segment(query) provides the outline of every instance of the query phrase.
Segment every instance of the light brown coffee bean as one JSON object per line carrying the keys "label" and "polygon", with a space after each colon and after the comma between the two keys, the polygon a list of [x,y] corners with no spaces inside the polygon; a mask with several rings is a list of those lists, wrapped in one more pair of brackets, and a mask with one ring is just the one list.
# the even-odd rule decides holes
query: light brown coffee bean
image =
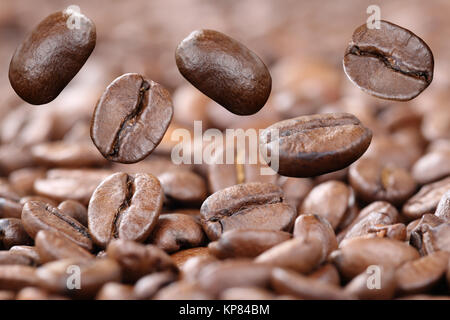
{"label": "light brown coffee bean", "polygon": [[345,287],[345,291],[359,299],[366,300],[384,300],[391,299],[394,297],[397,285],[396,283],[395,270],[389,267],[380,267],[380,272],[376,271],[376,276],[379,277],[379,283],[375,283],[372,280],[375,275],[375,273],[369,269],[363,272],[354,278]]}
{"label": "light brown coffee bean", "polygon": [[167,271],[163,272],[158,272],[151,274],[145,276],[139,279],[136,283],[133,290],[133,294],[137,299],[146,300],[153,298],[158,291],[164,287],[177,280],[177,276],[172,272]]}
{"label": "light brown coffee bean", "polygon": [[156,300],[199,300],[204,301],[213,299],[213,296],[207,292],[196,283],[194,283],[183,281],[177,281],[163,288],[158,292],[154,298]]}
{"label": "light brown coffee bean", "polygon": [[224,290],[219,296],[219,300],[274,300],[275,296],[268,290],[260,288],[254,287],[239,287],[235,288],[229,288]]}
{"label": "light brown coffee bean", "polygon": [[19,265],[30,266],[34,266],[34,260],[27,256],[20,253],[8,251],[0,251],[0,265]]}
{"label": "light brown coffee bean", "polygon": [[104,284],[97,294],[95,299],[98,300],[135,300],[133,292],[133,286],[118,283],[114,282],[109,282]]}
{"label": "light brown coffee bean", "polygon": [[450,221],[450,190],[449,190],[442,196],[439,202],[435,212],[435,215],[440,218],[446,221]]}
{"label": "light brown coffee bean", "polygon": [[186,262],[195,257],[213,257],[210,253],[207,247],[199,247],[195,248],[191,248],[179,251],[171,255],[171,257],[173,261],[177,266],[177,267],[182,268]]}
{"label": "light brown coffee bean", "polygon": [[331,263],[327,263],[320,267],[315,271],[307,276],[310,278],[315,279],[316,279],[325,283],[337,286],[341,285],[340,284],[340,278],[339,273],[335,266]]}
{"label": "light brown coffee bean", "polygon": [[25,287],[38,285],[38,279],[36,276],[36,269],[33,267],[22,265],[0,265],[0,288],[3,290],[12,290],[14,291],[19,290]]}
{"label": "light brown coffee bean", "polygon": [[10,248],[9,251],[12,252],[27,256],[33,261],[33,265],[39,265],[41,264],[41,260],[38,251],[37,251],[35,246],[17,245]]}
{"label": "light brown coffee bean", "polygon": [[85,226],[87,226],[88,225],[87,220],[87,210],[85,206],[79,202],[74,200],[65,200],[58,205],[58,209],[63,213],[73,218]]}
{"label": "light brown coffee bean", "polygon": [[207,196],[207,192],[205,183],[202,177],[193,172],[185,170],[177,170],[166,172],[158,176],[166,198],[169,203],[188,205],[200,205]]}
{"label": "light brown coffee bean", "polygon": [[430,152],[424,155],[419,159],[415,163],[412,169],[412,174],[414,178],[418,183],[422,184],[426,184],[443,178],[450,175],[450,165],[448,160],[450,157],[450,150],[440,150],[438,151]]}
{"label": "light brown coffee bean", "polygon": [[0,218],[20,218],[21,216],[22,209],[23,205],[18,202],[17,201],[2,197],[1,199],[0,197]]}
{"label": "light brown coffee bean", "polygon": [[68,300],[70,299],[66,297],[61,295],[52,294],[43,289],[38,288],[34,287],[26,287],[22,289],[17,293],[16,300]]}

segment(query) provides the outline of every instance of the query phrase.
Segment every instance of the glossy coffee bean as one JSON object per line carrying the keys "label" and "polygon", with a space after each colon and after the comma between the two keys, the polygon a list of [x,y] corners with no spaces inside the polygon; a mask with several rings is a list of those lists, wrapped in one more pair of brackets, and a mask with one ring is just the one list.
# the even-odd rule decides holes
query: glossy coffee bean
{"label": "glossy coffee bean", "polygon": [[[331,113],[327,114],[310,115],[282,121],[274,124],[260,133],[260,146],[264,153],[276,157],[273,145],[277,143],[279,150],[279,168],[278,173],[285,176],[298,177],[311,177],[343,169],[359,158],[366,150],[371,142],[372,134],[355,116],[345,113]],[[278,136],[273,137],[273,131],[278,131]],[[266,159],[271,166],[270,159]]]}
{"label": "glossy coffee bean", "polygon": [[424,155],[419,159],[417,160],[412,169],[412,174],[414,178],[418,183],[423,184],[429,183],[443,178],[446,176],[450,175],[450,164],[448,160],[450,157],[450,150],[440,150],[438,151],[430,152]]}
{"label": "glossy coffee bean", "polygon": [[313,272],[308,275],[309,278],[317,279],[317,280],[330,284],[338,286],[341,284],[339,273],[337,269],[334,265],[330,263],[327,263],[317,269]]}
{"label": "glossy coffee bean", "polygon": [[144,79],[140,74],[130,73],[121,76],[112,82],[100,98],[95,108],[91,124],[91,139],[104,157],[109,160],[124,163],[134,163],[143,159],[153,151],[160,142],[169,125],[172,118],[173,108],[169,92],[160,85],[153,81]]}
{"label": "glossy coffee bean", "polygon": [[166,214],[160,215],[155,227],[151,235],[147,241],[167,252],[175,252],[181,249],[200,246],[205,243],[206,237],[200,224],[191,216],[183,214],[173,213],[171,214]]}
{"label": "glossy coffee bean", "polygon": [[397,286],[396,282],[395,271],[393,268],[387,267],[380,267],[380,278],[379,287],[369,287],[368,284],[373,284],[371,281],[373,277],[373,272],[370,271],[370,269],[363,272],[354,278],[345,286],[345,291],[359,299],[364,300],[384,300],[391,299],[394,297]]}
{"label": "glossy coffee bean", "polygon": [[222,234],[220,238],[216,241],[212,242],[208,245],[209,251],[215,256],[221,259],[232,258],[246,258],[244,257],[252,258],[257,256],[267,250],[285,241],[289,240],[292,236],[288,232],[269,230],[248,229],[244,230],[237,229],[228,231]]}
{"label": "glossy coffee bean", "polygon": [[33,267],[22,265],[0,265],[0,288],[3,290],[19,290],[25,287],[34,286],[38,286],[38,280],[36,276],[36,269]]}
{"label": "glossy coffee bean", "polygon": [[91,250],[93,246],[91,237],[86,227],[85,227],[77,221],[69,216],[65,215],[56,208],[43,202],[35,201],[29,201],[24,206],[22,214],[22,221],[25,229],[32,238],[35,238],[37,234],[40,230],[52,230],[57,231],[80,246],[88,250]]}
{"label": "glossy coffee bean", "polygon": [[433,78],[434,61],[432,52],[426,43],[410,31],[392,23],[380,20],[380,29],[373,28],[369,29],[366,23],[357,28],[347,49],[343,60],[344,70],[348,77],[357,87],[370,94],[379,98],[404,101],[412,99],[421,93],[431,82]]}
{"label": "glossy coffee bean", "polygon": [[4,219],[0,219],[0,249],[9,249],[16,245],[30,245],[32,242],[32,240],[26,232],[20,219],[14,218],[8,218]]}
{"label": "glossy coffee bean", "polygon": [[193,258],[198,257],[214,258],[210,253],[207,247],[197,247],[195,248],[191,248],[179,251],[171,255],[171,257],[174,263],[180,268],[182,268],[185,264],[188,261]]}
{"label": "glossy coffee bean", "polygon": [[[95,26],[91,20],[81,13],[66,9],[66,10],[54,13],[45,18],[24,40],[17,48],[11,60],[9,71],[9,78],[12,86],[18,95],[27,102],[33,104],[45,104],[56,98],[59,94],[78,72],[87,60],[96,45],[96,33]],[[76,25],[72,22],[76,20]]]}
{"label": "glossy coffee bean", "polygon": [[418,249],[422,256],[430,253],[426,250],[430,250],[430,252],[434,252],[434,247],[432,242],[433,238],[430,231],[431,229],[440,225],[445,221],[433,214],[425,214],[419,219],[415,220],[408,225],[408,227],[410,234],[409,241],[411,245]]}
{"label": "glossy coffee bean", "polygon": [[63,213],[73,218],[85,226],[87,226],[87,210],[85,206],[79,202],[74,200],[65,200],[58,205],[58,209]]}
{"label": "glossy coffee bean", "polygon": [[2,250],[1,252],[0,250],[0,265],[17,265],[34,266],[34,260],[27,256],[16,252],[14,252]]}
{"label": "glossy coffee bean", "polygon": [[411,240],[414,246],[418,248],[421,253],[425,254],[429,254],[438,251],[445,251],[450,253],[450,223],[447,222],[436,225],[426,224],[421,225],[419,229],[414,231],[411,236]]}
{"label": "glossy coffee bean", "polygon": [[175,55],[176,63],[181,74],[199,90],[234,114],[243,115],[250,115],[259,111],[267,101],[271,90],[271,77],[267,68],[258,56],[242,44],[235,40],[219,32],[211,30],[198,30],[193,32],[178,45]]}
{"label": "glossy coffee bean", "polygon": [[377,159],[365,158],[359,160],[350,167],[349,174],[349,181],[356,193],[357,197],[368,203],[375,201],[386,201],[398,206],[402,204],[413,194],[416,189],[416,184],[412,176],[405,169],[392,166],[383,166]]}
{"label": "glossy coffee bean", "polygon": [[12,252],[27,256],[28,257],[33,261],[33,265],[39,265],[41,264],[41,260],[38,251],[37,251],[35,246],[20,245],[16,245],[16,246],[11,247],[9,251]]}
{"label": "glossy coffee bean", "polygon": [[149,174],[135,174],[117,173],[108,177],[97,187],[90,200],[88,210],[88,222],[89,230],[95,243],[103,248],[113,239],[117,238],[138,241],[144,241],[149,235],[156,224],[162,207],[163,198],[163,194],[161,186],[158,180],[153,176]]}
{"label": "glossy coffee bean", "polygon": [[163,288],[155,295],[154,300],[198,300],[204,301],[205,300],[210,300],[214,298],[211,294],[204,290],[199,284],[185,281],[177,281]]}
{"label": "glossy coffee bean", "polygon": [[166,197],[169,203],[189,205],[200,205],[207,196],[206,184],[202,177],[193,172],[185,170],[176,170],[172,171],[166,172],[158,176],[159,181],[160,181]]}
{"label": "glossy coffee bean", "polygon": [[275,185],[266,183],[246,183],[226,188],[215,193],[206,199],[201,207],[202,223],[204,229],[207,235],[210,240],[216,240],[224,232],[235,229],[257,229],[287,231],[291,226],[296,212],[288,205],[283,202],[283,194],[281,188]]}
{"label": "glossy coffee bean", "polygon": [[138,299],[144,300],[151,299],[159,290],[173,282],[177,280],[177,276],[172,272],[168,271],[162,272],[156,272],[143,277],[138,280],[135,285],[133,291],[133,295]]}
{"label": "glossy coffee bean", "polygon": [[450,190],[449,190],[442,196],[439,202],[435,212],[435,215],[440,218],[448,222],[450,221]]}

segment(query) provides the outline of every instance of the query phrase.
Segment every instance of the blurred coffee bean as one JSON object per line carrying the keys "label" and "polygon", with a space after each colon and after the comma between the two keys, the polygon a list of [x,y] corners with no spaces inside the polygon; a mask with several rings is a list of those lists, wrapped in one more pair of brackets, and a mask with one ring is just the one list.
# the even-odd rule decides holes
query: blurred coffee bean
{"label": "blurred coffee bean", "polygon": [[187,205],[199,205],[207,196],[206,186],[203,178],[193,172],[185,170],[178,170],[166,172],[158,176],[160,182],[164,192],[164,194],[169,203],[175,203]]}
{"label": "blurred coffee bean", "polygon": [[184,265],[191,259],[198,257],[214,258],[215,261],[215,259],[210,253],[210,252],[207,247],[199,247],[195,248],[191,248],[179,251],[171,255],[171,257],[173,261],[179,268],[183,268]]}
{"label": "blurred coffee bean", "polygon": [[34,182],[38,179],[45,177],[45,170],[40,168],[24,168],[11,172],[8,178],[10,183],[13,188],[23,195],[28,195],[34,192],[33,188]]}
{"label": "blurred coffee bean", "polygon": [[[393,298],[397,287],[395,273],[395,269],[388,267],[380,267],[380,273],[375,273],[369,269],[354,277],[345,287],[345,291],[359,299],[364,300],[387,300]],[[380,277],[378,283],[372,280],[375,275]],[[371,287],[368,287],[370,283]]]}
{"label": "blurred coffee bean", "polygon": [[95,299],[98,300],[134,300],[135,298],[133,292],[133,286],[118,283],[114,282],[109,282],[104,284],[97,294]]}
{"label": "blurred coffee bean", "polygon": [[450,190],[449,190],[442,196],[439,202],[435,212],[435,215],[440,218],[448,222],[450,221]]}
{"label": "blurred coffee bean", "polygon": [[340,278],[339,273],[335,266],[331,263],[327,263],[320,267],[312,273],[309,274],[308,277],[314,279],[333,285],[338,286],[340,285]]}
{"label": "blurred coffee bean", "polygon": [[7,218],[5,219],[0,219],[0,248],[5,249],[9,249],[16,245],[31,245],[33,240],[29,237],[24,228],[21,220],[16,218]]}
{"label": "blurred coffee bean", "polygon": [[177,276],[172,272],[168,271],[162,272],[156,272],[145,276],[139,279],[136,283],[133,290],[133,295],[138,299],[145,300],[152,299],[157,292],[164,287],[177,280]]}
{"label": "blurred coffee bean", "polygon": [[33,267],[22,265],[0,265],[0,287],[3,290],[19,290],[25,287],[34,286],[38,286],[38,280],[36,276],[36,269]]}
{"label": "blurred coffee bean", "polygon": [[450,159],[450,150],[442,151],[431,152],[424,155],[419,159],[415,163],[412,169],[412,174],[414,178],[418,183],[423,184],[429,183],[440,179],[450,175],[450,165],[448,159]]}

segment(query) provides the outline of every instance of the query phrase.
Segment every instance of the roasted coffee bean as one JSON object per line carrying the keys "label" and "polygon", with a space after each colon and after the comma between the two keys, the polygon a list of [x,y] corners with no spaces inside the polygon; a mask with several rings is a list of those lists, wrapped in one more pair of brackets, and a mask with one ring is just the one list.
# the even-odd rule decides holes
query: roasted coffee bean
{"label": "roasted coffee bean", "polygon": [[374,274],[371,270],[367,270],[363,272],[357,276],[345,286],[345,291],[359,299],[364,300],[384,300],[391,299],[394,297],[397,286],[396,282],[395,271],[393,268],[387,267],[380,267],[380,273],[377,273],[380,282],[378,283],[379,287],[377,287],[377,283],[374,283],[373,278]]}
{"label": "roasted coffee bean", "polygon": [[20,195],[17,192],[9,183],[6,179],[2,178],[0,178],[0,197],[15,201],[17,201],[20,199]]}
{"label": "roasted coffee bean", "polygon": [[347,217],[355,217],[357,212],[355,201],[355,197],[352,189],[342,182],[338,181],[329,181],[320,184],[312,189],[311,192],[307,195],[299,209],[299,214],[315,214],[327,220],[335,230],[340,228],[344,228],[343,222],[347,220]]}
{"label": "roasted coffee bean", "polygon": [[399,291],[404,294],[424,293],[433,288],[436,284],[444,275],[448,265],[449,259],[449,254],[446,252],[435,252],[416,260],[407,262],[396,270],[396,280]]}
{"label": "roasted coffee bean", "polygon": [[407,233],[406,226],[402,223],[396,223],[398,224],[388,225],[375,225],[373,226],[368,230],[369,234],[373,234],[377,236],[378,237],[385,237],[391,239],[402,241],[408,240],[407,239]]}
{"label": "roasted coffee bean", "polygon": [[435,210],[441,198],[450,188],[450,177],[443,179],[438,181],[424,186],[412,197],[405,203],[402,210],[402,214],[407,218],[411,220],[419,218],[426,213],[433,213]]}
{"label": "roasted coffee bean", "polygon": [[189,205],[200,205],[207,196],[207,192],[205,182],[202,177],[193,172],[184,170],[176,170],[172,171],[166,172],[158,176],[158,178],[164,191],[164,194],[169,203]]}
{"label": "roasted coffee bean", "polygon": [[157,178],[149,174],[136,174],[116,173],[105,179],[97,188],[93,194],[89,203],[88,212],[88,222],[89,230],[95,243],[103,248],[113,239],[117,238],[142,242],[148,237],[156,224],[162,208],[163,198],[163,194],[161,186]]}
{"label": "roasted coffee bean", "polygon": [[201,300],[201,301],[213,299],[213,296],[200,287],[199,284],[185,281],[179,281],[171,284],[163,288],[158,292],[154,298],[156,300]]}
{"label": "roasted coffee bean", "polygon": [[380,228],[381,226],[385,226],[389,225],[393,223],[391,216],[385,212],[374,211],[360,220],[350,228],[348,230],[345,234],[344,239],[354,238],[362,236],[367,235],[372,232],[374,232],[374,227]]}
{"label": "roasted coffee bean", "polygon": [[5,198],[0,198],[0,217],[3,218],[20,218],[22,210],[22,206],[19,202]]}
{"label": "roasted coffee bean", "polygon": [[184,266],[186,262],[193,258],[200,257],[204,257],[209,259],[212,258],[216,260],[210,253],[207,247],[198,247],[196,248],[192,248],[179,251],[171,255],[171,257],[174,263],[180,268]]}
{"label": "roasted coffee bean", "polygon": [[327,263],[312,273],[308,275],[309,278],[316,279],[323,282],[334,285],[339,286],[340,284],[340,278],[339,273],[337,269],[333,264],[329,263]]}
{"label": "roasted coffee bean", "polygon": [[38,201],[46,203],[53,206],[57,206],[57,202],[49,198],[42,196],[32,195],[34,196],[27,196],[20,198],[20,204],[23,205],[29,201]]}
{"label": "roasted coffee bean", "polygon": [[18,265],[33,266],[34,264],[34,260],[27,256],[16,252],[6,251],[0,251],[0,265]]}
{"label": "roasted coffee bean", "polygon": [[[116,261],[109,259],[81,259],[74,258],[55,261],[47,263],[37,269],[36,274],[38,281],[40,287],[45,289],[52,293],[71,295],[82,298],[92,298],[105,283],[117,281],[121,281],[121,269]],[[80,290],[72,290],[68,288],[67,284],[72,273],[68,272],[71,266],[77,266],[80,271]]]}
{"label": "roasted coffee bean", "polygon": [[96,296],[96,300],[134,300],[135,298],[133,294],[133,286],[118,283],[114,282],[107,282],[100,290]]}
{"label": "roasted coffee bean", "polygon": [[265,104],[270,94],[272,81],[268,69],[257,55],[237,41],[219,32],[211,30],[198,30],[193,32],[178,45],[175,55],[177,65],[180,72],[191,84],[231,112],[238,115],[250,115],[259,111]]}
{"label": "roasted coffee bean", "polygon": [[85,226],[87,226],[87,211],[86,207],[79,202],[74,200],[67,200],[62,202],[58,205],[58,209],[63,213],[73,218]]}
{"label": "roasted coffee bean", "polygon": [[177,269],[172,260],[164,251],[152,245],[144,245],[132,241],[119,239],[111,242],[108,246],[106,251],[108,257],[117,261],[121,267],[124,281],[129,282],[133,282],[144,276],[153,272],[170,270],[168,271],[176,271]]}
{"label": "roasted coffee bean", "polygon": [[266,183],[247,183],[234,186],[218,191],[206,199],[201,207],[202,223],[204,229],[210,240],[217,240],[223,232],[235,229],[257,229],[287,231],[291,226],[296,212],[287,204],[283,203],[283,194],[281,188],[275,185]]}
{"label": "roasted coffee bean", "polygon": [[450,175],[450,164],[448,160],[450,157],[450,150],[441,150],[427,153],[417,160],[412,169],[412,174],[414,178],[418,183],[423,184],[429,183],[443,178]]}
{"label": "roasted coffee bean", "polygon": [[441,198],[436,209],[435,214],[438,217],[448,222],[450,221],[450,190],[448,190]]}
{"label": "roasted coffee bean", "polygon": [[210,243],[208,246],[210,253],[221,259],[232,258],[246,258],[244,257],[252,258],[257,256],[267,250],[285,241],[289,240],[292,236],[287,232],[280,231],[251,229],[245,230],[236,229],[228,231],[222,234],[218,240]]}
{"label": "roasted coffee bean", "polygon": [[16,296],[15,292],[6,290],[0,290],[0,301],[15,300]]}
{"label": "roasted coffee bean", "polygon": [[[31,104],[44,104],[54,100],[78,72],[87,60],[96,45],[96,33],[95,26],[91,20],[84,15],[68,8],[66,10],[54,13],[45,18],[27,37],[17,48],[11,60],[9,71],[9,77],[12,87],[21,98]],[[74,18],[78,21],[76,25],[71,22]]]}
{"label": "roasted coffee bean", "polygon": [[20,219],[12,218],[7,218],[5,219],[0,219],[0,249],[9,249],[16,245],[30,245],[32,242],[32,240],[26,232]]}
{"label": "roasted coffee bean", "polygon": [[219,295],[219,300],[274,300],[276,296],[269,291],[265,289],[254,287],[239,287],[226,289]]}
{"label": "roasted coffee bean", "polygon": [[63,259],[67,258],[88,259],[94,258],[94,256],[86,250],[81,247],[58,232],[50,230],[42,230],[37,233],[35,240],[35,245],[40,257],[41,263],[46,263],[51,261]]}
{"label": "roasted coffee bean", "polygon": [[422,256],[428,254],[427,249],[433,250],[433,247],[429,244],[425,244],[424,241],[428,241],[430,238],[430,234],[427,234],[424,239],[424,234],[428,232],[430,228],[438,227],[445,221],[435,215],[431,214],[424,214],[421,218],[414,221],[408,225],[409,230],[410,234],[409,240],[411,245],[418,249]]}
{"label": "roasted coffee bean", "polygon": [[392,166],[383,166],[377,159],[365,158],[359,160],[350,167],[349,174],[349,182],[359,198],[368,203],[375,201],[387,201],[397,206],[401,205],[413,194],[416,189],[416,184],[413,178],[405,169]]}
{"label": "roasted coffee bean", "polygon": [[[272,157],[279,156],[279,168],[277,172],[281,175],[295,177],[311,177],[343,169],[359,158],[366,150],[371,142],[372,134],[355,116],[345,113],[330,113],[304,116],[279,122],[262,131],[260,135],[260,145],[263,154]],[[271,165],[271,159],[264,159]],[[278,144],[276,148],[272,146]]]}
{"label": "roasted coffee bean", "polygon": [[186,248],[202,246],[201,245],[205,243],[206,237],[200,224],[193,217],[183,214],[174,213],[170,214],[166,214],[160,215],[157,223],[151,235],[148,240],[148,242],[153,244],[167,252],[174,252]]}
{"label": "roasted coffee bean", "polygon": [[26,287],[22,289],[17,293],[16,300],[70,300],[66,297],[61,295],[51,294],[48,292],[46,290],[34,287]]}
{"label": "roasted coffee bean", "polygon": [[419,258],[419,252],[414,248],[405,243],[400,241],[382,238],[355,238],[346,240],[340,244],[340,249],[333,252],[330,256],[333,262],[337,267],[343,277],[347,279],[351,279],[363,272],[371,265],[375,265],[395,268],[406,262]]}
{"label": "roasted coffee bean", "polygon": [[316,279],[306,277],[295,272],[279,268],[275,268],[271,274],[271,286],[277,293],[291,295],[300,299],[315,300],[344,300],[351,299],[352,296],[339,287],[321,281]]}
{"label": "roasted coffee bean", "polygon": [[296,178],[280,176],[277,183],[282,189],[284,194],[285,200],[288,203],[294,208],[298,209],[298,207],[303,201],[314,186],[313,180],[306,178]]}
{"label": "roasted coffee bean", "polygon": [[0,265],[0,289],[5,290],[19,290],[25,287],[33,286],[37,286],[38,282],[36,275],[36,269],[33,267],[22,265]]}
{"label": "roasted coffee bean", "polygon": [[91,250],[93,246],[90,234],[87,229],[77,221],[69,216],[65,215],[56,208],[43,202],[35,201],[29,201],[24,206],[22,214],[22,221],[25,229],[32,238],[35,238],[37,234],[40,230],[50,230],[59,231],[63,235],[74,242],[78,245],[88,250]]}
{"label": "roasted coffee bean", "polygon": [[32,261],[33,259],[33,265],[39,265],[41,264],[41,260],[38,251],[37,251],[35,246],[17,245],[12,247],[8,250],[11,252],[18,253],[22,255],[28,256]]}
{"label": "roasted coffee bean", "polygon": [[415,230],[413,232],[411,236],[411,241],[414,246],[418,248],[421,253],[426,254],[430,254],[437,251],[445,251],[450,253],[450,223],[442,223],[434,226],[429,224],[423,224]]}
{"label": "roasted coffee bean", "polygon": [[379,29],[375,28],[369,28],[365,23],[355,30],[343,60],[344,70],[349,79],[362,90],[374,96],[379,98],[404,101],[412,99],[421,93],[431,82],[433,78],[434,61],[432,52],[425,42],[410,31],[392,23],[381,20]]}
{"label": "roasted coffee bean", "polygon": [[45,178],[45,170],[41,168],[23,168],[15,171],[11,172],[8,178],[10,182],[12,187],[16,190],[22,195],[33,194],[33,189],[34,181],[40,178]]}
{"label": "roasted coffee bean", "polygon": [[172,272],[167,271],[163,272],[157,272],[143,277],[138,280],[135,285],[133,291],[133,295],[138,299],[145,300],[150,299],[162,288],[177,280],[177,276]]}
{"label": "roasted coffee bean", "polygon": [[144,79],[140,74],[131,73],[120,76],[112,82],[100,98],[95,108],[91,125],[91,139],[104,157],[109,160],[124,163],[134,163],[143,159],[157,147],[167,129],[172,118],[173,108],[169,92],[160,85],[153,81]]}

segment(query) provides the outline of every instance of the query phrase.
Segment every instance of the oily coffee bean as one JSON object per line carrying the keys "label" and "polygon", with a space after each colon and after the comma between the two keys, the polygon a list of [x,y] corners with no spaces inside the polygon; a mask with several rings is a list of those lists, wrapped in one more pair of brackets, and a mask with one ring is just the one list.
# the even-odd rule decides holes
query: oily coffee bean
{"label": "oily coffee bean", "polygon": [[434,61],[432,52],[426,43],[410,31],[392,23],[380,20],[380,29],[370,28],[365,23],[356,29],[353,35],[352,40],[346,50],[343,62],[345,73],[354,84],[362,90],[378,98],[403,101],[412,99],[421,93],[431,82],[433,78]]}
{"label": "oily coffee bean", "polygon": [[[10,63],[9,74],[10,83],[15,91],[22,99],[31,104],[45,104],[55,99],[78,72],[87,60],[96,45],[96,33],[95,26],[91,20],[81,13],[66,8],[66,10],[54,13],[45,18],[27,37],[17,48]],[[78,20],[77,25],[69,28],[69,24],[74,19]]]}
{"label": "oily coffee bean", "polygon": [[94,256],[86,250],[81,247],[74,242],[65,237],[58,232],[50,230],[42,230],[37,233],[35,240],[35,245],[40,257],[41,263],[46,263],[51,261],[63,259],[67,258],[88,259],[94,258]]}
{"label": "oily coffee bean", "polygon": [[33,266],[35,261],[26,255],[23,255],[19,253],[15,252],[7,251],[0,251],[0,265],[18,265]]}
{"label": "oily coffee bean", "polygon": [[407,218],[412,220],[419,218],[426,213],[433,213],[438,205],[441,198],[450,188],[450,177],[446,178],[433,183],[428,184],[422,187],[418,192],[405,203],[402,209],[402,214]]}
{"label": "oily coffee bean", "polygon": [[32,242],[32,240],[26,232],[20,219],[14,218],[7,218],[5,219],[0,219],[0,249],[9,249],[16,245],[30,245]]}
{"label": "oily coffee bean", "polygon": [[205,242],[206,237],[200,224],[193,217],[183,214],[174,213],[170,214],[166,214],[160,215],[157,223],[151,235],[148,240],[148,242],[153,244],[167,252],[175,252],[180,250],[180,249],[200,246]]}
{"label": "oily coffee bean", "polygon": [[188,205],[200,205],[207,196],[207,191],[205,183],[202,177],[193,172],[184,170],[176,170],[172,171],[166,172],[158,176],[158,178],[164,191],[164,193],[169,203],[175,203]]}
{"label": "oily coffee bean", "polygon": [[[119,264],[113,260],[105,258],[103,259],[87,259],[72,258],[49,262],[40,267],[36,271],[36,275],[38,279],[39,286],[47,290],[52,293],[64,294],[84,298],[92,298],[105,283],[117,281],[121,281],[121,270]],[[80,290],[70,290],[67,285],[68,279],[72,274],[67,271],[70,266],[78,266],[80,269]]]}
{"label": "oily coffee bean", "polygon": [[[278,173],[285,176],[298,177],[311,177],[343,169],[359,158],[366,150],[371,142],[372,134],[355,116],[345,113],[330,113],[326,114],[309,115],[282,121],[274,124],[260,133],[260,145],[263,155],[277,156],[273,146],[278,143],[279,155],[279,166]],[[265,159],[270,166],[272,159]],[[278,135],[273,136],[276,131]]]}
{"label": "oily coffee bean", "polygon": [[164,251],[153,245],[144,245],[132,241],[119,239],[111,242],[108,246],[106,251],[108,258],[112,259],[118,262],[121,267],[124,281],[129,282],[133,282],[146,275],[154,272],[163,271],[176,271],[177,269],[172,260]]}
{"label": "oily coffee bean", "polygon": [[433,288],[436,284],[444,275],[448,265],[449,259],[449,253],[441,251],[443,252],[435,252],[416,260],[407,262],[396,270],[396,279],[398,290],[404,294],[410,294],[426,292]]}
{"label": "oily coffee bean", "polygon": [[349,217],[355,217],[357,212],[353,190],[344,183],[339,181],[329,181],[320,184],[313,188],[308,195],[307,195],[299,209],[299,214],[315,214],[325,219],[330,223],[334,230],[345,227],[343,224],[347,219]]}
{"label": "oily coffee bean", "polygon": [[178,45],[175,53],[176,63],[180,72],[189,82],[206,95],[233,113],[239,115],[250,115],[259,111],[265,104],[270,94],[272,81],[269,71],[260,58],[241,43],[219,32],[211,30],[195,30]]}
{"label": "oily coffee bean", "polygon": [[73,218],[85,226],[87,226],[87,211],[86,207],[79,202],[74,200],[65,200],[58,205],[58,209],[63,213]]}
{"label": "oily coffee bean", "polygon": [[94,192],[89,203],[88,212],[88,222],[89,230],[95,243],[103,248],[113,239],[118,238],[142,242],[148,237],[156,224],[162,208],[163,198],[163,194],[161,186],[157,178],[149,174],[137,174],[115,173],[104,180],[97,188]]}
{"label": "oily coffee bean", "polygon": [[275,185],[266,183],[246,183],[226,188],[215,193],[206,199],[201,207],[202,223],[204,229],[209,239],[214,241],[218,239],[223,232],[235,229],[260,229],[269,230],[288,231],[292,224],[295,214],[295,210],[287,204],[283,202],[283,194],[281,188]]}
{"label": "oily coffee bean", "polygon": [[134,300],[135,298],[133,294],[133,286],[129,285],[122,284],[114,282],[108,282],[103,286],[97,294],[95,299],[98,300]]}
{"label": "oily coffee bean", "polygon": [[414,248],[405,243],[400,241],[382,238],[353,238],[345,241],[340,244],[340,249],[333,252],[330,256],[333,262],[337,267],[343,277],[347,279],[351,279],[363,272],[371,265],[376,265],[396,268],[397,267],[408,261],[414,260],[419,258],[419,252]]}
{"label": "oily coffee bean", "polygon": [[217,241],[211,242],[208,246],[209,252],[220,259],[233,258],[246,258],[244,257],[252,258],[257,256],[263,252],[283,242],[288,240],[292,237],[290,233],[281,231],[269,230],[247,229],[248,230],[237,229],[224,232]]}
{"label": "oily coffee bean", "polygon": [[377,159],[365,158],[359,160],[350,167],[349,174],[349,181],[356,193],[357,197],[368,203],[375,201],[387,201],[397,206],[402,204],[413,194],[416,189],[416,184],[412,176],[405,169],[392,166],[383,166]]}
{"label": "oily coffee bean", "polygon": [[24,206],[22,213],[22,221],[25,229],[32,238],[36,238],[37,233],[41,230],[52,230],[61,232],[61,234],[85,249],[91,250],[93,246],[91,237],[86,227],[85,227],[77,221],[69,216],[65,215],[56,208],[43,202],[37,201],[29,201]]}
{"label": "oily coffee bean", "polygon": [[345,286],[345,291],[354,296],[358,299],[365,300],[384,300],[391,299],[394,297],[397,286],[396,282],[395,271],[393,268],[387,267],[381,267],[379,288],[377,287],[373,288],[369,288],[368,283],[369,285],[371,279],[372,273],[365,271],[360,274],[354,278]]}
{"label": "oily coffee bean", "polygon": [[196,248],[191,248],[179,251],[171,255],[171,257],[173,261],[177,266],[177,267],[182,268],[187,261],[193,258],[198,257],[202,257],[213,258],[213,257],[210,253],[207,247],[198,247]]}
{"label": "oily coffee bean", "polygon": [[436,209],[435,214],[438,217],[448,222],[450,221],[450,190],[448,190],[441,198]]}
{"label": "oily coffee bean", "polygon": [[36,269],[33,267],[22,265],[0,265],[0,290],[19,290],[25,287],[33,286],[37,286],[38,282],[36,275]]}
{"label": "oily coffee bean", "polygon": [[157,272],[143,277],[138,280],[135,285],[133,291],[133,295],[138,299],[145,300],[150,299],[162,288],[177,280],[177,276],[172,272],[167,271],[163,272]]}
{"label": "oily coffee bean", "polygon": [[124,163],[135,163],[145,158],[157,147],[168,127],[173,115],[173,107],[169,92],[158,83],[144,79],[140,74],[131,73],[120,76],[112,82],[100,98],[95,108],[91,125],[91,139],[104,157],[109,160]]}

